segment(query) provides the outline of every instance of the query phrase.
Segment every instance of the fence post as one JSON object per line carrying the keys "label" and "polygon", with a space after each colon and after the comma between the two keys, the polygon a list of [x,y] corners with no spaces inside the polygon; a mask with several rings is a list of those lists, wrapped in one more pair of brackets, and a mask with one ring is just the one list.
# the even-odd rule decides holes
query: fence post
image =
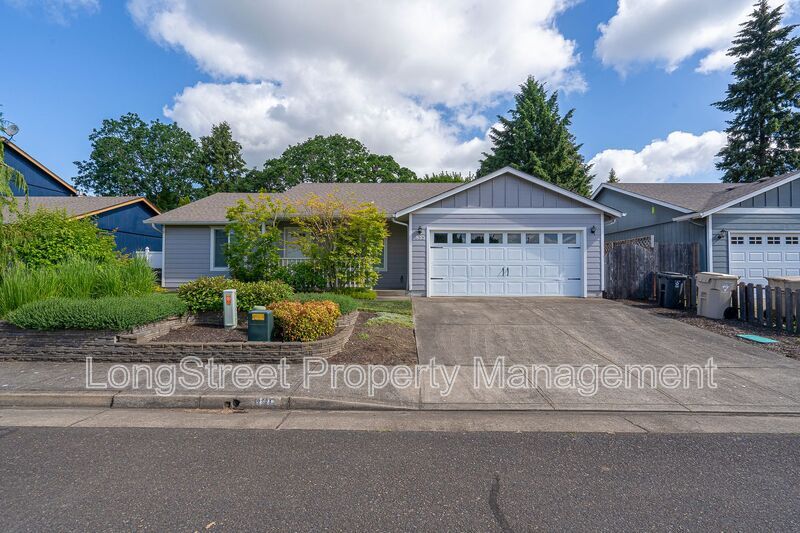
{"label": "fence post", "polygon": [[796,291],[792,291],[792,298],[793,302],[794,316],[793,327],[791,331],[796,334],[800,331],[800,315],[799,317],[800,309],[800,291],[794,290]]}
{"label": "fence post", "polygon": [[766,288],[766,315],[767,317],[766,326],[770,328],[773,327],[774,319],[774,300],[773,287],[768,285]]}
{"label": "fence post", "polygon": [[776,322],[775,327],[779,330],[783,328],[783,289],[779,287],[776,287],[775,292],[775,314]]}
{"label": "fence post", "polygon": [[754,287],[752,283],[748,283],[746,286],[747,298],[747,322],[755,322],[754,303]]}
{"label": "fence post", "polygon": [[759,284],[756,287],[757,294],[756,295],[756,306],[757,322],[759,325],[763,325],[763,315],[764,291],[764,287]]}
{"label": "fence post", "polygon": [[793,328],[794,311],[793,306],[793,291],[790,289],[786,289],[784,295],[785,311],[784,315],[786,323],[785,324],[785,332],[791,332]]}

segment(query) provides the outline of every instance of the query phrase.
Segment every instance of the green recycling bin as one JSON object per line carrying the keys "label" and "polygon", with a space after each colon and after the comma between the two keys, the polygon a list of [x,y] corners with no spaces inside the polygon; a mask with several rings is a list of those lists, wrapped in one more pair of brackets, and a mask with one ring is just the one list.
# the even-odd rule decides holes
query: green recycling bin
{"label": "green recycling bin", "polygon": [[268,342],[272,340],[273,326],[273,316],[272,311],[268,310],[263,306],[255,306],[252,310],[248,312],[248,342]]}

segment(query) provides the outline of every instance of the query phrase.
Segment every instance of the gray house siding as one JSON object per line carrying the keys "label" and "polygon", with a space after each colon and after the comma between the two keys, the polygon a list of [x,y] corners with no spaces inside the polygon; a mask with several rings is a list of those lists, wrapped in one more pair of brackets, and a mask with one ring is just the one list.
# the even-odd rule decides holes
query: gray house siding
{"label": "gray house siding", "polygon": [[[726,214],[724,210],[712,215],[712,247],[714,271],[728,274],[728,231],[768,232],[773,231],[800,231],[800,215],[794,214]],[[721,238],[719,232],[725,232]],[[782,187],[786,187],[791,184],[787,184]]]}
{"label": "gray house siding", "polygon": [[172,288],[202,276],[210,276],[223,274],[218,271],[210,271],[210,253],[211,239],[209,226],[165,226],[163,236],[163,255],[164,267],[162,271],[163,286]]}
{"label": "gray house siding", "polygon": [[685,213],[607,189],[603,189],[596,198],[597,201],[623,212],[625,216],[618,219],[614,223],[605,225],[606,240],[610,242],[640,237],[653,236],[655,243],[698,243],[700,255],[700,270],[707,270],[706,232],[705,219],[689,221],[672,222],[672,218],[681,216]]}
{"label": "gray house siding", "polygon": [[789,183],[765,192],[735,205],[734,207],[754,208],[761,207],[773,207],[777,208],[800,207],[800,180],[795,179]]}
{"label": "gray house siding", "polygon": [[379,278],[376,289],[396,289],[401,290],[407,288],[408,264],[408,237],[407,228],[402,225],[394,223],[389,223],[388,227],[390,235],[387,241],[387,270],[379,273]]}
{"label": "gray house siding", "polygon": [[569,207],[585,207],[585,205],[569,198],[538,186],[528,181],[513,175],[506,174],[497,177],[461,192],[448,197],[428,206],[434,208],[515,208],[538,207],[548,208]]}
{"label": "gray house siding", "polygon": [[[587,293],[591,296],[599,295],[601,291],[601,268],[602,256],[600,246],[600,211],[596,214],[486,214],[482,213],[434,214],[414,213],[412,220],[412,232],[421,226],[427,239],[427,227],[433,225],[469,229],[491,229],[495,227],[512,227],[544,229],[553,228],[586,228],[587,284]],[[412,291],[423,294],[426,290],[427,274],[426,240],[412,239]],[[597,233],[592,234],[590,230],[594,225]]]}
{"label": "gray house siding", "polygon": [[[228,275],[226,270],[211,270],[211,226],[178,226],[169,225],[164,227],[163,241],[164,268],[162,272],[163,283],[165,287],[173,288],[199,277]],[[407,253],[407,229],[401,225],[389,223],[390,236],[388,239],[387,270],[379,273],[378,289],[405,289],[408,268]]]}

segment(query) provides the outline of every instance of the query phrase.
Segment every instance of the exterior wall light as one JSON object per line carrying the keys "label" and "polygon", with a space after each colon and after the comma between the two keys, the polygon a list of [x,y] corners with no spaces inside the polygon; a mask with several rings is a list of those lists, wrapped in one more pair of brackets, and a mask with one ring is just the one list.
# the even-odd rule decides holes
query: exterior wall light
{"label": "exterior wall light", "polygon": [[597,228],[594,224],[590,229],[591,234],[595,234],[597,230]]}

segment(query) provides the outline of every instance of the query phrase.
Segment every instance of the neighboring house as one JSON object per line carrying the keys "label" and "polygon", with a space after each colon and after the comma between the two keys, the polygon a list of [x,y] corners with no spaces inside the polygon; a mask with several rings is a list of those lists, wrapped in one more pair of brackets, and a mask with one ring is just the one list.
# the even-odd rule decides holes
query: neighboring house
{"label": "neighboring house", "polygon": [[[40,208],[53,209],[65,209],[67,213],[77,218],[92,216],[101,229],[114,232],[117,249],[124,253],[132,253],[148,248],[153,252],[160,252],[162,241],[160,232],[150,225],[144,223],[144,220],[158,214],[158,209],[144,198],[135,196],[113,197],[79,196],[76,189],[8,139],[0,138],[0,142],[4,142],[4,153],[5,163],[22,173],[28,186],[28,195],[27,208],[33,211]],[[25,202],[21,191],[15,188],[14,193],[19,197],[20,209],[24,208]],[[7,222],[14,218],[6,218]]]}
{"label": "neighboring house", "polygon": [[746,183],[737,184],[721,183],[603,183],[594,194],[592,198],[625,213],[617,222],[606,227],[606,240],[613,241],[652,235],[655,242],[676,243],[698,243],[701,251],[700,269],[736,274],[746,282],[765,283],[765,276],[800,275],[800,171]]}
{"label": "neighboring house", "polygon": [[[111,197],[76,196],[27,197],[27,209],[31,212],[41,209],[56,210],[65,210],[70,217],[77,218],[92,217],[99,228],[114,233],[117,250],[126,253],[132,253],[147,248],[151,251],[156,252],[161,250],[161,233],[150,225],[144,223],[144,220],[158,214],[159,210],[144,198],[135,196]],[[20,197],[18,201],[20,211],[26,210],[26,198]],[[5,222],[12,222],[15,218],[13,214],[6,216]]]}
{"label": "neighboring house", "polygon": [[[404,289],[414,294],[434,296],[600,296],[603,288],[603,226],[623,213],[514,169],[507,167],[468,183],[408,183],[302,184],[274,197],[295,203],[312,195],[334,194],[340,198],[372,202],[386,214],[390,233],[379,270],[378,289]],[[228,273],[222,248],[228,237],[226,210],[249,194],[219,193],[144,221],[162,226],[164,259],[162,282],[166,287],[175,287],[198,277]],[[282,256],[285,264],[304,259],[292,246],[282,246]]]}

